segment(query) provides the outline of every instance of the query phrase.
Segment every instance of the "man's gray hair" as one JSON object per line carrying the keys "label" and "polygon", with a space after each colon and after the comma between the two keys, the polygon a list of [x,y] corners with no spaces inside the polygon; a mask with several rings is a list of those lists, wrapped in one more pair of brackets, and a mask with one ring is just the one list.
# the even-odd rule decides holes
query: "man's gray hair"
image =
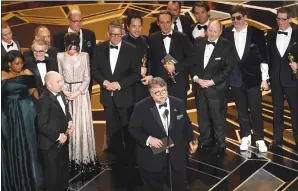
{"label": "man's gray hair", "polygon": [[148,88],[149,90],[156,86],[165,87],[167,87],[167,84],[164,79],[163,79],[159,77],[155,77],[151,79],[148,84]]}

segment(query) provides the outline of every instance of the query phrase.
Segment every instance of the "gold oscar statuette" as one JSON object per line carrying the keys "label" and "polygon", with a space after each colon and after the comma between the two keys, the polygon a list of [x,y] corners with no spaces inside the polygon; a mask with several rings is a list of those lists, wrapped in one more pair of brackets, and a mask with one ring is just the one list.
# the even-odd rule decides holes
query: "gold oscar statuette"
{"label": "gold oscar statuette", "polygon": [[[147,59],[145,54],[144,57],[142,59],[142,67],[146,68],[147,66]],[[146,74],[145,74],[141,76],[144,77],[142,78],[146,77]]]}
{"label": "gold oscar statuette", "polygon": [[[172,83],[176,84],[177,83],[175,79],[175,73],[169,73],[169,78],[171,79]],[[167,66],[168,65],[170,61],[166,60],[165,60],[163,64],[165,65],[163,66]]]}
{"label": "gold oscar statuette", "polygon": [[[64,136],[69,136],[71,128],[71,127],[72,126],[68,127],[64,134],[66,135]],[[59,142],[58,148],[62,146],[63,144]]]}
{"label": "gold oscar statuette", "polygon": [[[297,80],[298,78],[298,72],[293,70],[292,73],[292,78],[293,80]],[[288,53],[288,58],[291,64],[292,63],[294,62],[294,56],[290,53]]]}

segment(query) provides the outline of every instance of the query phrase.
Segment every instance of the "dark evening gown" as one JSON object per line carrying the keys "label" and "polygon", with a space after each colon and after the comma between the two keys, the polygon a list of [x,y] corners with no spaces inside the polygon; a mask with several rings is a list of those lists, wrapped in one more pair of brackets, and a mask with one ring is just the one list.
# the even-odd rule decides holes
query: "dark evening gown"
{"label": "dark evening gown", "polygon": [[35,86],[34,75],[25,75],[9,79],[3,80],[1,89],[2,93],[1,116],[2,114],[1,129],[1,190],[8,191],[34,191],[38,190],[42,183],[42,175],[41,168],[37,159],[37,143],[35,123],[35,119],[36,113],[33,95],[29,95],[28,90]]}

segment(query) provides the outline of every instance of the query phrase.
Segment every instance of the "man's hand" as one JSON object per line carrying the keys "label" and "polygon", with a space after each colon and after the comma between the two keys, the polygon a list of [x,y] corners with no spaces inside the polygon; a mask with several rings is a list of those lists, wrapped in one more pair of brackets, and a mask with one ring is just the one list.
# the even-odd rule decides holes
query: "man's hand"
{"label": "man's hand", "polygon": [[144,85],[148,85],[149,81],[153,78],[152,75],[148,75],[150,76],[147,76],[142,79],[141,80],[142,84]]}
{"label": "man's hand", "polygon": [[269,87],[267,80],[263,80],[261,84],[261,91],[266,91],[270,88]]}
{"label": "man's hand", "polygon": [[141,67],[141,75],[144,77],[145,76],[147,72],[147,68],[145,67]]}
{"label": "man's hand", "polygon": [[169,72],[167,73],[174,74],[175,72],[175,67],[174,62],[173,64],[170,60],[168,63],[169,64],[164,65],[165,69]]}
{"label": "man's hand", "polygon": [[65,91],[63,91],[63,92],[67,99],[68,99],[69,95],[70,97],[71,92]]}
{"label": "man's hand", "polygon": [[59,139],[59,143],[61,144],[64,144],[66,142],[67,138],[67,137],[64,133],[62,134],[61,135]]}
{"label": "man's hand", "polygon": [[289,64],[291,68],[293,71],[297,71],[298,70],[298,66],[296,62],[292,62]]}
{"label": "man's hand", "polygon": [[163,144],[161,140],[154,137],[150,137],[149,140],[149,146],[152,147],[156,148],[160,148],[164,145]]}
{"label": "man's hand", "polygon": [[112,82],[110,86],[111,90],[114,91],[118,90],[119,88],[119,83],[117,82]]}
{"label": "man's hand", "polygon": [[107,80],[106,79],[103,83],[103,87],[109,91],[113,91],[111,87],[111,83]]}
{"label": "man's hand", "polygon": [[189,142],[190,149],[193,153],[194,152],[196,151],[198,147],[198,143],[196,143],[196,144],[192,141]]}
{"label": "man's hand", "polygon": [[74,130],[73,125],[71,124],[68,125],[68,131],[70,135]]}
{"label": "man's hand", "polygon": [[200,85],[201,88],[208,88],[214,85],[214,84],[213,80],[203,80],[198,78],[198,79],[195,80],[196,83]]}
{"label": "man's hand", "polygon": [[75,92],[71,92],[70,95],[66,98],[69,100],[74,100],[82,93],[79,91]]}

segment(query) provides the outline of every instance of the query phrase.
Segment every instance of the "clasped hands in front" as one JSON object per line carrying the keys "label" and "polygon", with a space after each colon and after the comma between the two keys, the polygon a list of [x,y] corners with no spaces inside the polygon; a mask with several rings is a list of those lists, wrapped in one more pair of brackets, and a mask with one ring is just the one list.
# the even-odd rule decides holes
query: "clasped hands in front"
{"label": "clasped hands in front", "polygon": [[214,84],[213,80],[205,80],[198,78],[194,81],[202,88],[208,88],[214,85]]}
{"label": "clasped hands in front", "polygon": [[82,93],[79,91],[73,92],[69,92],[65,91],[63,92],[67,100],[73,101],[74,100]]}
{"label": "clasped hands in front", "polygon": [[175,66],[173,62],[169,61],[168,62],[168,63],[164,65],[164,67],[167,71],[169,74],[174,75],[175,75]]}
{"label": "clasped hands in front", "polygon": [[108,90],[109,91],[115,91],[119,89],[119,83],[117,82],[110,82],[107,80],[106,79],[103,83],[104,88]]}
{"label": "clasped hands in front", "polygon": [[[160,139],[156,138],[151,136],[149,139],[148,143],[149,145],[149,147],[159,148],[163,147],[164,144],[163,143]],[[193,143],[193,141],[191,141],[190,140],[189,145],[191,149],[191,150],[196,151],[198,147],[198,145]]]}

